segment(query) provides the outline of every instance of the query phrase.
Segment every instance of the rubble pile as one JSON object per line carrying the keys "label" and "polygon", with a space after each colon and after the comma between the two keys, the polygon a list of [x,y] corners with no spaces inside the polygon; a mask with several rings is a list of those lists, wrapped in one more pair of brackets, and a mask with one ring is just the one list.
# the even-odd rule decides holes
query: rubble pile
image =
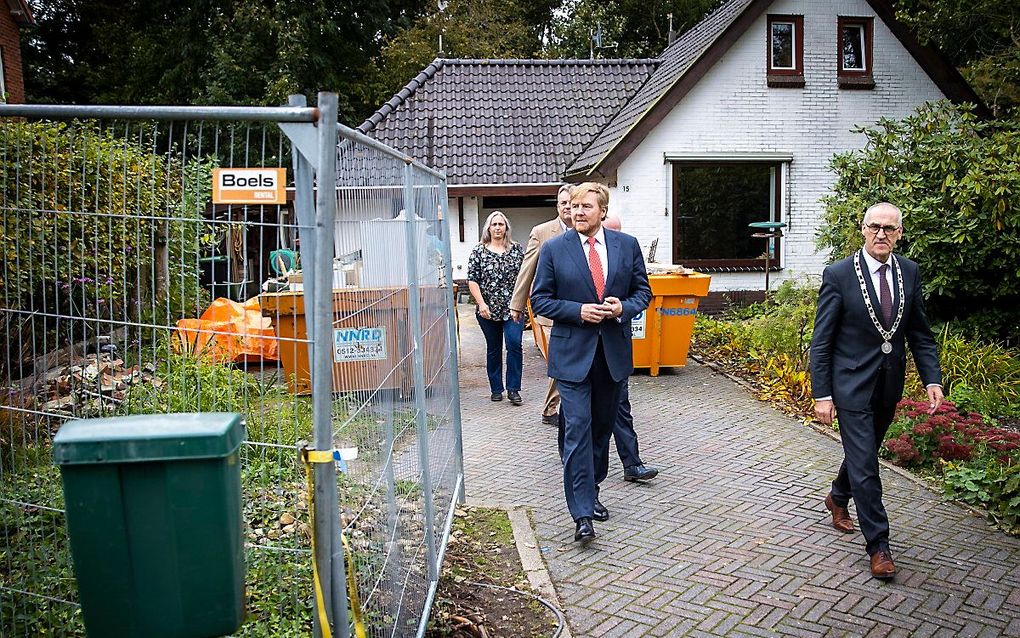
{"label": "rubble pile", "polygon": [[123,402],[130,387],[139,384],[146,384],[159,388],[163,382],[155,376],[156,368],[154,363],[127,367],[123,360],[110,353],[89,354],[71,364],[51,369],[43,376],[40,389],[37,394],[37,404],[39,409],[49,414],[83,417],[105,414],[113,410]]}

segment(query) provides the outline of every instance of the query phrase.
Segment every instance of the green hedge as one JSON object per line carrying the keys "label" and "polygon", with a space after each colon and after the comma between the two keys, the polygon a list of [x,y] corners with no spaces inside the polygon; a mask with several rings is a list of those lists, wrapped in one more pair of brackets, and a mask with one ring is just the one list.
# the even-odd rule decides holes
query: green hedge
{"label": "green hedge", "polygon": [[[175,151],[154,153],[156,141],[137,134],[122,138],[111,130],[84,123],[42,123],[10,120],[0,123],[0,247],[0,294],[6,307],[17,312],[0,325],[0,339],[13,345],[1,365],[19,366],[23,359],[89,336],[85,331],[95,327],[85,322],[57,321],[56,316],[123,322],[130,320],[168,325],[181,316],[194,316],[209,300],[198,285],[198,257],[201,241],[209,235],[202,216],[211,182],[211,162],[183,162]],[[162,250],[168,254],[170,275],[162,286],[156,281],[154,256]]]}

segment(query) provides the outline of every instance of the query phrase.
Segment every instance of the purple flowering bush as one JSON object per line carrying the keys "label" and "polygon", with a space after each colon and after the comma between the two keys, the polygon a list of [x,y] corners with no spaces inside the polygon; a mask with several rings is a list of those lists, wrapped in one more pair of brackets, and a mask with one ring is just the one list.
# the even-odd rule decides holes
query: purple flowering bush
{"label": "purple flowering bush", "polygon": [[904,399],[897,407],[897,417],[890,429],[883,447],[884,455],[898,465],[905,467],[936,469],[944,462],[971,461],[980,458],[990,458],[1006,464],[1020,462],[1020,434],[986,423],[980,415],[958,411],[953,402],[945,401],[933,416],[928,414],[928,403]]}

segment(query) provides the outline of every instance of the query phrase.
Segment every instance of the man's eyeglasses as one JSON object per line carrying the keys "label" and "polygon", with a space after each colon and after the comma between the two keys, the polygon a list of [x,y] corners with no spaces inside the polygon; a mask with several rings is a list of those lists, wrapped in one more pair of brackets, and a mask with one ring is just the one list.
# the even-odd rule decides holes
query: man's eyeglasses
{"label": "man's eyeglasses", "polygon": [[900,227],[891,225],[883,225],[872,223],[864,225],[865,230],[866,230],[872,234],[877,235],[880,231],[884,231],[886,235],[890,235],[898,231]]}

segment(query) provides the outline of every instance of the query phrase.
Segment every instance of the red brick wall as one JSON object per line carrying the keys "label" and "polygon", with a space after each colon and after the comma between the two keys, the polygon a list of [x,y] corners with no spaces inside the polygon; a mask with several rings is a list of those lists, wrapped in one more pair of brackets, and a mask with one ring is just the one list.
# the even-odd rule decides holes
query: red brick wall
{"label": "red brick wall", "polygon": [[[744,307],[764,300],[764,290],[744,290],[742,291],[728,291],[724,292],[716,291],[710,292],[708,296],[700,300],[698,312],[705,315],[717,315],[733,307]],[[770,287],[775,287],[775,283]]]}
{"label": "red brick wall", "polygon": [[6,90],[8,103],[25,103],[25,98],[20,45],[20,36],[19,29],[13,20],[5,3],[3,3],[0,13],[0,48],[2,52],[4,83]]}

